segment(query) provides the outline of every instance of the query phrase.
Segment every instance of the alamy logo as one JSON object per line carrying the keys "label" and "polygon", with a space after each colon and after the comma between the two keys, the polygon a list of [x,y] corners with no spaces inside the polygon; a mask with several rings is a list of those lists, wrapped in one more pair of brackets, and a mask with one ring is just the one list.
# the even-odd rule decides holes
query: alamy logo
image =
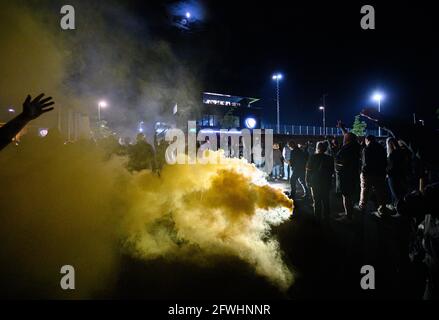
{"label": "alamy logo", "polygon": [[[202,130],[197,133],[196,121],[189,121],[187,139],[185,133],[179,129],[171,129],[167,131],[165,139],[170,144],[166,151],[166,162],[170,165],[178,165],[213,164],[222,164],[227,157],[244,158],[250,163],[255,163],[267,173],[271,173],[273,166],[273,130],[264,130],[256,129],[251,131],[247,129],[239,130]],[[209,156],[208,151],[217,151],[222,149],[225,157]],[[201,144],[197,151],[197,142]],[[220,142],[218,147],[218,137]]]}
{"label": "alamy logo", "polygon": [[361,18],[361,28],[364,30],[370,30],[368,29],[374,30],[375,28],[375,10],[373,6],[369,5],[366,5],[361,8],[361,14],[365,15]]}
{"label": "alamy logo", "polygon": [[362,267],[360,272],[364,275],[361,279],[360,284],[361,288],[364,290],[374,290],[375,288],[375,270],[373,266],[369,265],[366,265]]}
{"label": "alamy logo", "polygon": [[73,266],[69,265],[66,265],[61,268],[60,274],[65,275],[61,278],[60,285],[63,290],[75,290],[75,270]]}
{"label": "alamy logo", "polygon": [[74,30],[76,29],[75,20],[75,10],[73,6],[71,5],[65,5],[61,8],[60,12],[63,16],[60,21],[60,25],[63,30]]}

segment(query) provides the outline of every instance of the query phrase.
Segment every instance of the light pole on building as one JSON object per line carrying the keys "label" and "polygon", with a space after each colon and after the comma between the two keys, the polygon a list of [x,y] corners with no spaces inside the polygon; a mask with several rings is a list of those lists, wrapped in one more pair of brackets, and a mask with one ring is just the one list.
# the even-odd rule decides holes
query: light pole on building
{"label": "light pole on building", "polygon": [[[378,112],[381,113],[381,101],[382,101],[384,97],[382,93],[378,92],[375,92],[372,97],[372,99],[378,103]],[[380,138],[381,136],[381,127],[379,127],[379,132],[378,134]]]}
{"label": "light pole on building", "polygon": [[280,82],[283,78],[282,74],[278,73],[278,74],[273,75],[272,79],[275,81],[276,81],[276,92],[277,110],[277,133],[280,134]]}
{"label": "light pole on building", "polygon": [[320,105],[319,110],[321,110],[323,115],[322,119],[323,123],[323,128],[324,136],[326,136],[326,108],[325,106],[321,106]]}
{"label": "light pole on building", "polygon": [[98,121],[101,121],[101,108],[106,108],[108,105],[106,101],[103,100],[99,102],[98,105]]}

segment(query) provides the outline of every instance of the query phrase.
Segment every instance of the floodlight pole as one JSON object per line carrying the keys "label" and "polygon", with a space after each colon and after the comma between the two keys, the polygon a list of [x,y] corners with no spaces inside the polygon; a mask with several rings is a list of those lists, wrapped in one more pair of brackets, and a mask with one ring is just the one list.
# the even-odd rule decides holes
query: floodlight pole
{"label": "floodlight pole", "polygon": [[276,80],[277,94],[277,133],[280,134],[280,84],[279,86],[280,77],[278,76]]}

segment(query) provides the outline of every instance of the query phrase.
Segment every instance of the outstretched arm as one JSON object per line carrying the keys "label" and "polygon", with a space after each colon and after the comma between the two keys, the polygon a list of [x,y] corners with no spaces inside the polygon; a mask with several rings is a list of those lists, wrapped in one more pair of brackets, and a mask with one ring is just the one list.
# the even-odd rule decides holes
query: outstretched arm
{"label": "outstretched arm", "polygon": [[412,126],[405,123],[401,125],[399,121],[395,119],[391,119],[390,121],[386,120],[378,110],[373,108],[366,108],[361,111],[360,115],[365,118],[376,123],[379,127],[383,128],[389,132],[392,136],[398,139],[406,140],[411,134]]}
{"label": "outstretched arm", "polygon": [[345,126],[341,120],[337,121],[337,128],[341,129],[343,133],[343,134],[347,134],[348,132]]}
{"label": "outstretched arm", "polygon": [[39,117],[43,114],[51,111],[55,108],[51,107],[55,103],[52,101],[52,97],[44,98],[44,94],[41,94],[33,100],[29,94],[23,105],[23,112],[4,126],[0,128],[0,150],[4,149],[23,128],[31,121]]}
{"label": "outstretched arm", "polygon": [[389,118],[383,116],[375,109],[364,109],[361,113],[362,116],[372,121],[389,132],[392,136],[399,140],[402,140],[411,151],[415,155],[422,161],[430,167],[435,168],[439,168],[439,155],[436,150],[439,148],[439,133],[435,130],[431,128],[412,124],[405,121],[401,121],[397,119]]}

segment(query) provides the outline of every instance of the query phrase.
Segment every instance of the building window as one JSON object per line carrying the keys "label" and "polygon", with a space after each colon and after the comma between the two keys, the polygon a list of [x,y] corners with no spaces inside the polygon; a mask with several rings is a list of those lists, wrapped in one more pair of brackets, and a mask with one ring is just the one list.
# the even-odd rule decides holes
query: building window
{"label": "building window", "polygon": [[217,116],[213,115],[203,115],[201,119],[197,121],[197,124],[202,127],[217,127],[218,125],[219,120]]}

